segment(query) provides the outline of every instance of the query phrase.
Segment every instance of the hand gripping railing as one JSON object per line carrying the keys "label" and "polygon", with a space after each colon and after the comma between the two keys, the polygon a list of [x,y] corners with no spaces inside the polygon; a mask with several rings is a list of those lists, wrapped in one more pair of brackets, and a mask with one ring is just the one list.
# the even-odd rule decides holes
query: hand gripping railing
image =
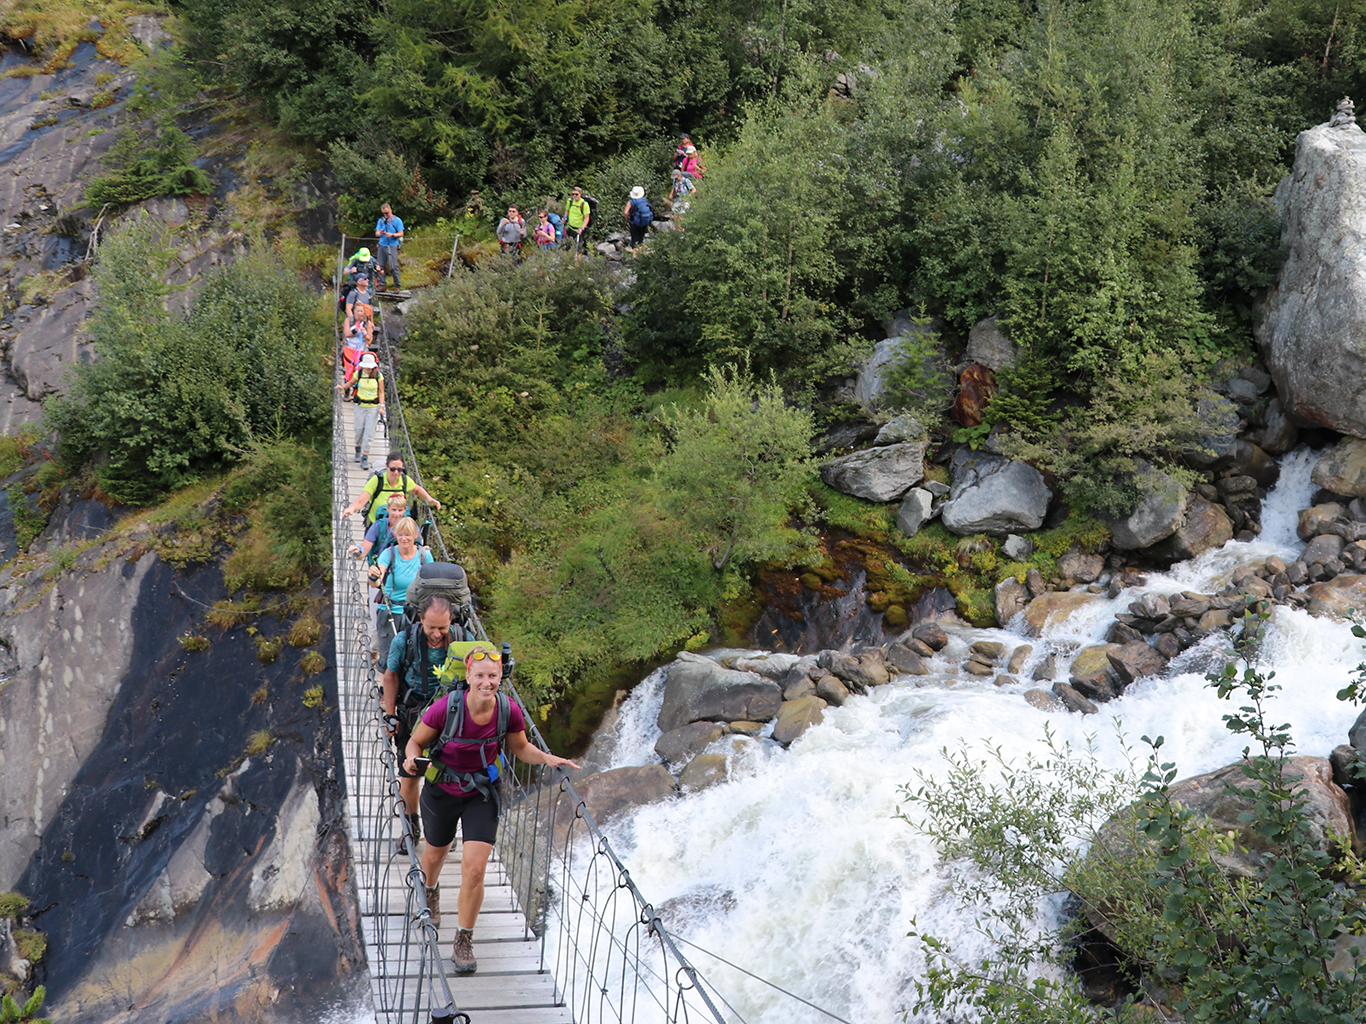
{"label": "hand gripping railing", "polygon": [[[671,1023],[697,1020],[725,1024],[731,1019],[717,1008],[722,1000],[676,946],[652,905],[645,899],[587,808],[584,799],[560,769],[524,763],[505,752],[498,854],[525,919],[525,935],[541,939],[542,968],[553,972],[559,997],[577,1024]],[[392,950],[395,961],[424,982],[410,1007],[415,1013],[423,992],[433,1008],[455,1012],[460,982],[448,982],[435,951],[435,931],[425,920],[425,901],[415,854],[410,854],[404,880],[408,899],[402,934],[417,950]],[[373,762],[386,778],[391,816],[360,869],[362,893],[376,888],[388,865],[390,845],[402,823],[395,756],[381,725],[378,689],[371,669],[367,706],[357,712],[368,716]],[[386,384],[390,445],[404,455],[406,472],[419,484],[423,483],[398,393],[399,358],[381,312],[376,339]],[[364,592],[356,562],[346,557],[344,544],[337,547],[337,584],[354,587],[355,601],[344,602],[355,609],[363,608]],[[346,506],[346,438],[334,437],[335,508]],[[355,644],[356,658],[368,662],[368,621],[359,610],[348,627],[366,632]],[[453,560],[435,521],[426,539],[441,560]],[[527,713],[527,738],[542,750],[550,749]],[[524,709],[528,707],[509,680],[510,695]],[[479,637],[488,639],[476,610],[474,622]],[[335,422],[343,422],[339,404]]]}

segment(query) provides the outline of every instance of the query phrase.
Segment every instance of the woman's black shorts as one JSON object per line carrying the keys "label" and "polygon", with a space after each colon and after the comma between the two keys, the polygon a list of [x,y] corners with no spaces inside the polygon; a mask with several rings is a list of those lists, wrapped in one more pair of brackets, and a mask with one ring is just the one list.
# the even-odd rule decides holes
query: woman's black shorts
{"label": "woman's black shorts", "polygon": [[498,805],[477,793],[467,796],[452,796],[433,783],[424,783],[420,803],[424,836],[427,843],[436,847],[448,846],[454,841],[457,823],[463,822],[462,840],[494,844],[497,838]]}

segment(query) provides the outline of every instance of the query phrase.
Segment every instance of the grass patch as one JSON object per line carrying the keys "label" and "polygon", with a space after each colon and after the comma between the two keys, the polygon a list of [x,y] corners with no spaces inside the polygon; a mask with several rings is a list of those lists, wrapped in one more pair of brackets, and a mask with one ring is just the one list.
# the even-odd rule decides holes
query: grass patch
{"label": "grass patch", "polygon": [[266,704],[269,699],[269,689],[267,685],[263,685],[252,694],[251,700],[253,705],[258,706]]}
{"label": "grass patch", "polygon": [[311,709],[315,709],[323,705],[324,697],[324,691],[321,686],[316,685],[306,690],[302,697],[302,702],[304,706]]}
{"label": "grass patch", "polygon": [[35,930],[21,929],[16,929],[13,934],[14,941],[21,956],[32,963],[37,963],[44,957],[48,945],[46,937],[43,933]]}
{"label": "grass patch", "polygon": [[285,641],[285,637],[277,637],[269,639],[263,636],[257,636],[255,642],[256,654],[259,661],[263,664],[269,664],[277,659],[283,648]]}
{"label": "grass patch", "polygon": [[210,645],[210,639],[201,635],[187,635],[178,636],[177,640],[182,648],[188,652],[199,652],[208,649]]}
{"label": "grass patch", "polygon": [[288,634],[288,642],[295,647],[307,647],[317,643],[321,636],[322,630],[322,624],[314,615],[308,615],[300,618],[293,623]]}
{"label": "grass patch", "polygon": [[274,740],[269,730],[261,730],[251,734],[245,749],[246,756],[253,756],[266,751]]}
{"label": "grass patch", "polygon": [[0,892],[0,917],[16,919],[26,911],[30,904],[30,900],[22,894],[16,891]]}
{"label": "grass patch", "polygon": [[304,654],[300,661],[300,668],[305,676],[318,674],[327,668],[327,664],[322,654],[316,651],[310,650]]}

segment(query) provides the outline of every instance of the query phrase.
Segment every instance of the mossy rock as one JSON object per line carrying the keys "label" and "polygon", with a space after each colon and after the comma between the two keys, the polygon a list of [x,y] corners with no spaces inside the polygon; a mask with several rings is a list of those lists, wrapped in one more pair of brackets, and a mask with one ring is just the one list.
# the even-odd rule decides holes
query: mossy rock
{"label": "mossy rock", "polygon": [[905,608],[902,605],[894,604],[887,607],[883,614],[883,620],[885,625],[898,629],[904,628],[909,623],[909,617]]}

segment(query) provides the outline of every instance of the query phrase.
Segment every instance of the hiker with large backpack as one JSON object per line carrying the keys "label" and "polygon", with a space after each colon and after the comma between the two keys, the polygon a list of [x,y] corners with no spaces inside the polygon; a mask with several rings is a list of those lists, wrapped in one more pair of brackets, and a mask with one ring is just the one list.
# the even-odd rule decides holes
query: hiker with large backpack
{"label": "hiker with large backpack", "polygon": [[383,511],[378,514],[374,523],[370,525],[360,545],[351,545],[349,551],[358,560],[366,557],[370,566],[375,565],[380,554],[397,543],[391,528],[407,514],[407,503],[406,496],[399,492],[393,492],[388,497]]}
{"label": "hiker with large backpack", "polygon": [[637,185],[631,190],[629,199],[623,210],[623,216],[629,228],[633,256],[638,256],[640,248],[654,219],[653,211],[645,195],[643,187]]}
{"label": "hiker with large backpack", "polygon": [[392,493],[403,493],[411,506],[414,496],[419,497],[435,510],[440,510],[443,506],[404,472],[404,458],[401,452],[391,450],[386,459],[386,470],[374,472],[363,487],[355,501],[342,512],[342,519],[347,519],[351,515],[364,510],[364,520],[368,530],[387,503],[388,495]]}
{"label": "hiker with large backpack", "polygon": [[396,634],[387,648],[382,678],[382,705],[399,760],[398,768],[400,796],[404,803],[407,822],[399,853],[406,853],[408,841],[416,842],[421,834],[418,816],[418,771],[405,765],[407,744],[422,712],[440,692],[442,686],[436,672],[446,664],[451,654],[452,632],[452,605],[445,597],[433,597],[424,602],[417,621]]}
{"label": "hiker with large backpack", "polygon": [[403,769],[415,775],[421,756],[430,760],[421,794],[421,819],[427,842],[420,858],[434,925],[440,922],[439,877],[459,824],[462,838],[461,885],[457,901],[457,927],[453,945],[453,970],[459,974],[472,974],[478,969],[471,939],[483,899],[486,866],[496,840],[499,809],[499,759],[503,748],[524,763],[578,769],[578,764],[540,749],[527,740],[525,716],[520,706],[500,690],[504,665],[501,653],[481,644],[465,654],[465,686],[435,700],[422,715],[406,745]]}
{"label": "hiker with large backpack", "polygon": [[369,569],[371,584],[380,591],[375,600],[381,609],[377,617],[377,650],[385,650],[392,636],[401,630],[409,587],[416,579],[422,566],[435,560],[431,552],[420,545],[420,529],[411,517],[405,516],[391,527],[396,543],[377,558],[376,564]]}

